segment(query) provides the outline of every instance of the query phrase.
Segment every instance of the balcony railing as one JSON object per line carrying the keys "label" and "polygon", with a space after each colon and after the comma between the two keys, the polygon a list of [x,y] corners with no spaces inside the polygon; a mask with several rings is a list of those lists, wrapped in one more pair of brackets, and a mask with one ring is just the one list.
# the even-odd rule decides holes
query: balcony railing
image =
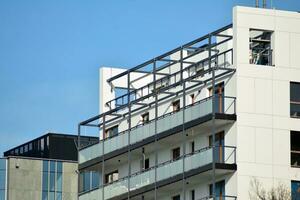
{"label": "balcony railing", "polygon": [[[125,177],[114,182],[104,185],[104,199],[108,199],[117,196],[127,193],[129,190],[134,191],[150,184],[155,183],[155,170],[157,170],[157,182],[160,181],[166,180],[175,176],[189,171],[209,164],[213,162],[213,149],[215,148],[215,152],[219,152],[220,146],[216,147],[208,147],[198,150],[192,153],[181,156],[179,159],[173,160],[168,161],[155,166],[143,171],[133,174],[129,177]],[[228,146],[221,146],[224,155],[220,157],[215,155],[215,163],[236,164],[236,147]],[[86,192],[80,195],[80,200],[92,199],[93,195],[96,195],[98,199],[102,196],[103,188],[101,187],[98,189],[94,190],[91,192]],[[183,169],[183,161],[185,165],[185,169]],[[130,179],[130,184],[127,183]]]}
{"label": "balcony railing", "polygon": [[223,195],[221,196],[215,196],[215,199],[213,199],[213,196],[209,196],[198,199],[199,200],[235,200],[238,198],[235,196]]}
{"label": "balcony railing", "polygon": [[[155,119],[154,119],[145,124],[134,127],[129,131],[127,130],[120,133],[112,137],[107,138],[102,140],[98,143],[83,149],[79,151],[79,163],[83,163],[103,155],[103,149],[102,145],[104,145],[104,155],[118,149],[125,147],[129,145],[128,139],[128,134],[130,134],[130,144],[133,144],[155,135]],[[203,117],[212,113],[213,106],[212,105],[212,97],[209,97],[187,106],[181,109],[177,112],[172,112],[161,116],[157,118],[157,134],[158,134],[183,124],[183,112],[185,112],[185,123],[189,122],[196,119]],[[216,113],[235,114],[235,97],[216,96],[215,107]]]}

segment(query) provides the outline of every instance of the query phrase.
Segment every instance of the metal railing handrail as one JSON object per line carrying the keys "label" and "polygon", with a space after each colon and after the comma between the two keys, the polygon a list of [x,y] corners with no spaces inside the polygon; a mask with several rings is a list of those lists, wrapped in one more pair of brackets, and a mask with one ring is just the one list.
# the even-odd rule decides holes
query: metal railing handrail
{"label": "metal railing handrail", "polygon": [[[182,111],[190,107],[197,106],[195,105],[201,104],[210,100],[211,98],[212,100],[212,96],[209,96],[209,97],[202,99],[194,103],[187,105],[186,106],[179,109],[178,111],[174,112],[170,112],[160,116],[157,118],[152,119],[150,120],[146,123],[140,124],[133,127],[120,132],[119,133],[112,136],[110,136],[106,138],[104,138],[92,144],[85,146],[80,149],[80,151],[87,148],[98,144],[102,142],[113,138],[129,132],[143,126],[147,125],[156,121],[167,117]],[[233,104],[235,104],[236,97],[228,96],[222,96],[225,99],[233,99]],[[220,96],[215,96],[215,98],[219,98]],[[235,109],[234,112],[235,114]],[[225,114],[225,111],[224,112]]]}
{"label": "metal railing handrail", "polygon": [[[222,147],[225,149],[233,149],[234,154],[235,154],[236,154],[236,146],[225,145],[221,146],[216,145],[214,146],[208,146],[197,150],[191,153],[188,153],[184,155],[182,155],[176,159],[171,159],[167,161],[157,164],[159,165],[153,166],[145,170],[142,170],[138,172],[132,174],[111,182],[89,189],[91,190],[84,191],[79,193],[79,195],[82,195],[88,192],[90,192],[94,190],[99,189],[106,186],[111,185],[115,183],[125,181],[123,180],[129,179],[136,176],[140,175],[140,174],[148,172],[156,168],[170,164],[180,160],[183,160],[183,158],[187,158],[194,155],[204,152],[210,149],[215,149],[221,147]],[[234,160],[233,163],[236,163],[235,155],[234,156]],[[225,160],[221,163],[226,163]]]}

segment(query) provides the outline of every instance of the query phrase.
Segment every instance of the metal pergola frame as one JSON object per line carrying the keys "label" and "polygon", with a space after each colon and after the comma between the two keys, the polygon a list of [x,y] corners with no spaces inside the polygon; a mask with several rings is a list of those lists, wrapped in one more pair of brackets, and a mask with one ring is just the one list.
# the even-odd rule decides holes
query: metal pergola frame
{"label": "metal pergola frame", "polygon": [[[127,90],[127,93],[116,98],[108,102],[105,102],[109,109],[108,111],[83,121],[78,124],[78,155],[81,148],[80,144],[81,126],[95,127],[104,132],[106,125],[107,124],[124,117],[128,117],[128,133],[133,128],[131,122],[131,114],[154,105],[155,113],[155,124],[154,128],[155,134],[155,140],[154,145],[157,145],[157,130],[158,106],[159,102],[179,94],[186,96],[186,91],[198,86],[211,82],[213,91],[212,96],[212,106],[214,103],[215,89],[216,79],[235,72],[234,68],[221,67],[216,65],[220,56],[224,56],[224,66],[226,59],[226,54],[230,54],[231,58],[231,65],[233,65],[233,48],[220,52],[214,48],[231,40],[232,40],[233,36],[224,34],[224,31],[232,28],[232,24],[230,24],[195,40],[172,50],[166,53],[145,62],[139,65],[119,74],[108,79],[107,82],[113,86],[112,82],[120,78],[127,78],[127,87],[114,87],[117,88]],[[136,89],[131,88],[131,83],[136,80],[130,80],[130,73],[141,73],[153,76],[153,82]],[[205,65],[206,62],[208,65],[208,69],[185,78],[183,73],[197,68],[200,64]],[[175,64],[180,64],[180,70],[171,74],[159,72],[162,70]],[[158,84],[164,81],[169,81],[172,77],[176,77],[179,76],[179,81],[161,88],[157,88]],[[197,62],[188,61],[187,59],[204,52],[208,53],[207,57]],[[186,141],[185,134],[185,115],[183,111],[182,131],[183,153],[185,155],[185,145]],[[212,140],[215,141],[215,107],[213,105],[212,113]],[[213,194],[215,194],[215,185],[216,181],[215,168],[215,163],[214,152],[213,154],[213,172],[212,183]],[[128,145],[128,176],[131,177],[131,152],[130,145]],[[151,87],[153,90],[146,95],[137,98],[136,94],[147,87],[149,92]],[[210,73],[211,77],[203,81],[195,80],[196,78],[205,76],[204,75]],[[180,59],[171,59],[168,57],[175,53],[180,53]],[[182,86],[181,90],[174,92],[167,91],[177,86]],[[184,57],[182,52],[186,50],[192,50],[193,52]],[[155,166],[158,166],[158,153],[156,149],[155,154]],[[212,40],[217,37],[226,38],[217,43]],[[154,101],[147,103],[142,101],[150,97],[154,98]],[[185,178],[183,173],[182,181],[184,194],[185,194]],[[105,172],[104,156],[102,156],[102,172]],[[118,99],[128,99],[121,104],[117,104]],[[197,84],[187,87],[186,85],[187,82],[194,82]],[[151,66],[151,71],[143,70],[146,66]],[[200,43],[207,40],[207,44],[199,46],[196,46]],[[158,97],[159,94],[166,94],[168,95],[160,99]],[[140,107],[132,110],[132,105],[139,105]],[[155,199],[157,199],[157,188],[155,184]],[[158,62],[167,62],[160,66],[157,65]],[[215,74],[217,70],[222,70],[223,72],[219,74]],[[103,184],[105,175],[103,173],[101,177]],[[185,98],[183,98],[183,107],[186,106]],[[128,134],[128,144],[130,144],[130,134]],[[157,173],[155,169],[155,180],[157,180]],[[126,110],[126,112],[121,114],[117,111],[123,111]],[[128,199],[130,199],[130,191],[128,191]],[[128,180],[128,186],[130,186],[130,177]],[[190,65],[184,68],[184,64],[188,64]],[[102,152],[104,152],[104,145],[102,145]],[[104,200],[104,186],[102,192]],[[115,101],[115,107],[111,106]],[[108,115],[112,118],[107,119]],[[156,76],[164,76],[160,78]],[[213,61],[215,65],[213,66]]]}

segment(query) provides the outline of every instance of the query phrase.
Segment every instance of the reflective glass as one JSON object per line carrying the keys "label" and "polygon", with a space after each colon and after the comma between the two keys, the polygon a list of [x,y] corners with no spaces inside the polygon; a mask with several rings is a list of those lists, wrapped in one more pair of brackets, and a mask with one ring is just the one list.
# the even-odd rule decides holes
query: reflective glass
{"label": "reflective glass", "polygon": [[42,194],[42,200],[48,200],[48,192],[47,191],[43,191]]}
{"label": "reflective glass", "polygon": [[1,190],[0,188],[0,200],[5,200],[5,190]]}
{"label": "reflective glass", "polygon": [[62,192],[62,173],[57,173],[56,182],[56,191]]}
{"label": "reflective glass", "polygon": [[290,100],[296,102],[300,102],[300,83],[291,82],[290,85]]}
{"label": "reflective glass", "polygon": [[0,170],[5,170],[6,168],[6,159],[0,159]]}
{"label": "reflective glass", "polygon": [[62,193],[61,192],[57,192],[56,195],[56,200],[62,200]]}
{"label": "reflective glass", "polygon": [[43,163],[43,171],[48,171],[48,163],[49,161],[44,160]]}
{"label": "reflective glass", "polygon": [[92,174],[92,189],[97,188],[99,185],[99,180],[100,176],[99,178],[99,173],[95,171],[91,172]]}
{"label": "reflective glass", "polygon": [[6,179],[6,171],[2,170],[0,170],[0,189],[3,189],[4,191],[5,187],[6,183],[5,185]]}
{"label": "reflective glass", "polygon": [[292,196],[292,200],[296,200],[300,199],[300,182],[298,181],[292,181],[291,184]]}
{"label": "reflective glass", "polygon": [[44,191],[48,191],[48,172],[43,172],[43,174],[42,179],[43,177],[42,183],[42,187]]}
{"label": "reflective glass", "polygon": [[63,166],[62,162],[57,162],[57,172],[63,172],[63,167],[62,164]]}
{"label": "reflective glass", "polygon": [[5,200],[5,190],[1,190],[0,188],[0,200]]}
{"label": "reflective glass", "polygon": [[50,175],[50,191],[55,191],[55,173],[51,172]]}
{"label": "reflective glass", "polygon": [[55,200],[55,192],[50,192],[49,196],[49,200]]}
{"label": "reflective glass", "polygon": [[90,188],[90,173],[89,172],[85,172],[84,175],[84,191],[88,191]]}
{"label": "reflective glass", "polygon": [[50,161],[50,172],[55,172],[56,168],[55,170],[55,166],[56,162],[54,161]]}

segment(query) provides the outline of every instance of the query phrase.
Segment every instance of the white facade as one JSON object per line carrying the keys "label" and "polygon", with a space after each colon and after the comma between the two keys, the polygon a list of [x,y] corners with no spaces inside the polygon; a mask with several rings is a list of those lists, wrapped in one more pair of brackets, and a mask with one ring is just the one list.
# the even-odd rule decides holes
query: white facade
{"label": "white facade", "polygon": [[[79,152],[79,169],[81,173],[97,172],[98,183],[94,183],[93,175],[82,175],[81,186],[89,182],[89,189],[83,189],[79,196],[79,200],[92,199],[148,199],[176,199],[178,194],[180,199],[189,200],[205,198],[210,196],[214,177],[216,182],[215,193],[218,199],[249,199],[250,182],[256,178],[267,190],[281,183],[290,188],[292,180],[300,181],[300,169],[291,167],[291,152],[290,137],[291,131],[300,131],[300,119],[290,117],[290,82],[300,82],[300,13],[247,7],[234,7],[233,12],[233,26],[218,34],[212,43],[222,43],[212,50],[211,55],[219,55],[210,66],[215,68],[215,90],[222,94],[222,100],[212,100],[212,72],[193,78],[194,81],[187,81],[158,94],[159,101],[156,106],[155,96],[143,99],[128,109],[126,95],[121,102],[106,103],[118,96],[116,88],[126,88],[129,80],[131,91],[145,86],[145,89],[137,90],[134,99],[146,97],[156,89],[150,84],[161,77],[163,81],[155,86],[163,88],[176,83],[180,78],[187,79],[198,74],[198,68],[192,68],[180,74],[181,69],[188,69],[190,65],[207,58],[209,54],[205,46],[201,47],[204,51],[187,58],[181,67],[180,61],[158,71],[155,78],[152,73],[141,73],[142,70],[131,72],[129,76],[123,76],[108,83],[109,79],[121,73],[125,73],[124,69],[100,68],[100,113],[108,112],[123,104],[124,108],[115,113],[99,119],[100,123],[105,120],[105,131],[100,127],[100,142]],[[269,58],[272,62],[266,65],[250,64],[253,54],[250,55],[249,39],[253,34],[252,30],[262,30],[271,32]],[[216,145],[219,161],[213,161],[211,140],[213,132],[222,134],[218,135],[222,148]],[[179,60],[189,55],[188,50],[183,50],[181,55],[179,50],[169,55],[168,60]],[[106,139],[107,129],[117,126],[118,135]],[[145,123],[143,117],[144,113],[149,113],[148,117],[150,121],[158,118],[157,122]],[[179,101],[180,111],[174,112],[174,102]],[[210,69],[207,62],[203,62],[203,71]],[[186,124],[183,130],[172,131],[182,124]],[[224,188],[218,188],[219,181],[224,181]],[[217,66],[231,70],[226,74]],[[179,72],[165,82],[163,78]],[[211,116],[212,110],[223,115]],[[184,170],[185,180],[175,179],[183,175]],[[212,101],[217,101],[218,106],[212,107]],[[223,43],[228,35],[233,39]],[[179,158],[174,156],[179,146]],[[130,152],[127,150],[129,142],[132,146]],[[211,163],[220,163],[211,169]],[[149,70],[149,66],[145,66],[144,71]],[[132,111],[129,119],[128,111]],[[112,121],[115,116],[120,117]],[[145,164],[148,158],[150,163]],[[222,82],[222,87],[217,87]],[[201,85],[199,81],[204,81]]]}

